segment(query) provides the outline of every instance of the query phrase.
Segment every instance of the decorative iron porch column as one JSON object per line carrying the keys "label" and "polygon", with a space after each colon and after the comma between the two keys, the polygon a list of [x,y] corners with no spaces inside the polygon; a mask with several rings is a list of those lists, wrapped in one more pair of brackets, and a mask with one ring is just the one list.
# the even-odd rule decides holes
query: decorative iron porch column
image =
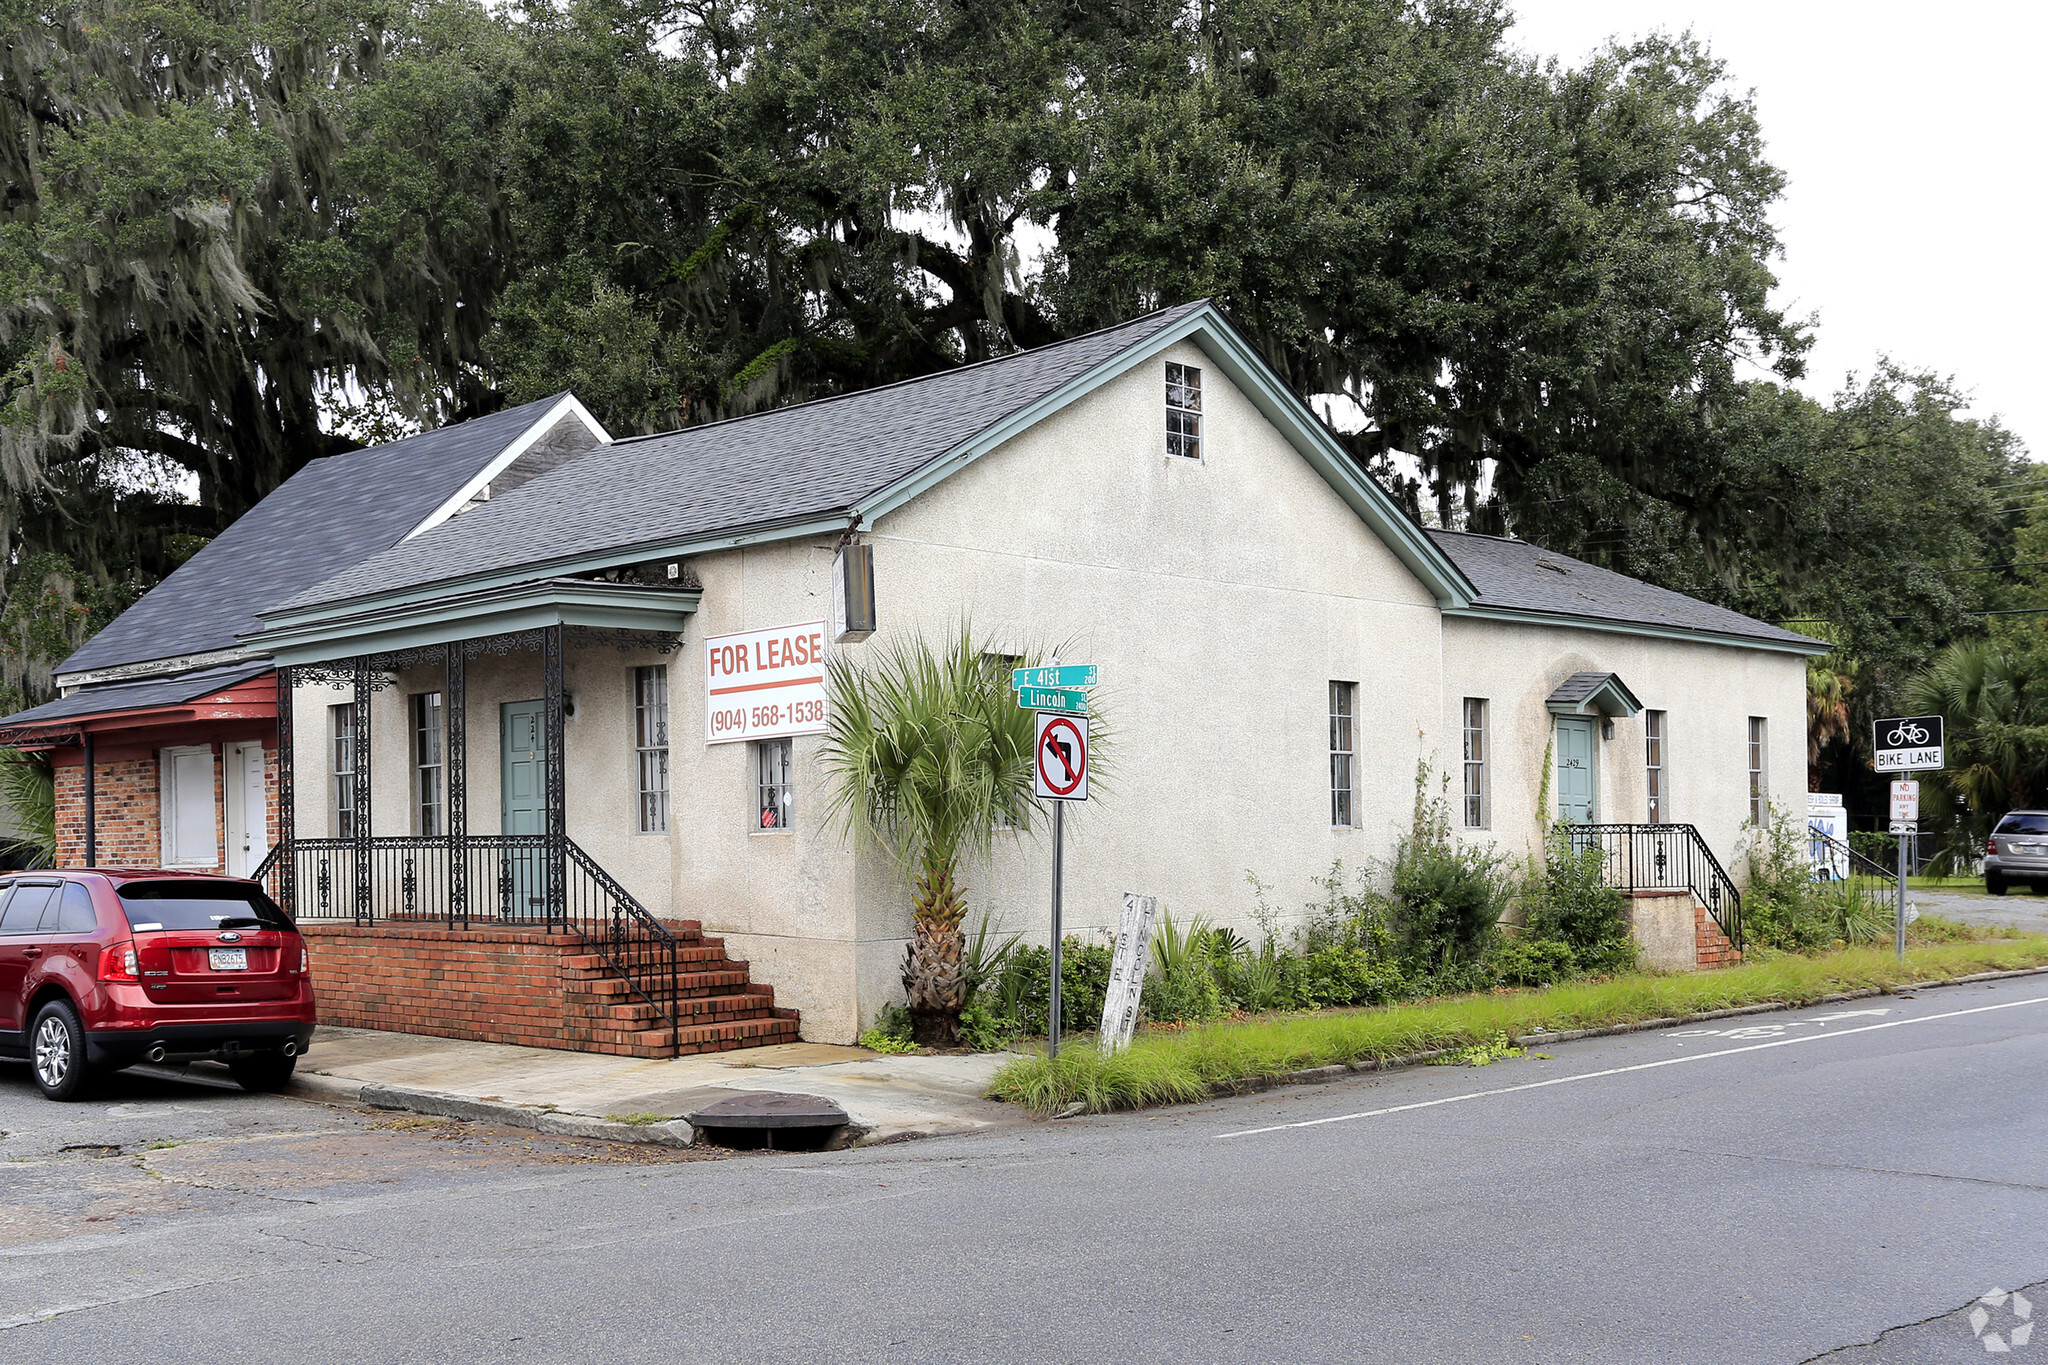
{"label": "decorative iron porch column", "polygon": [[353,741],[352,842],[355,877],[355,921],[359,926],[373,923],[374,911],[371,895],[371,819],[372,811],[370,737],[373,690],[369,657],[355,658],[352,716]]}
{"label": "decorative iron porch column", "polygon": [[564,693],[562,626],[558,623],[542,628],[542,644],[545,711],[546,915],[550,928],[562,924],[566,918],[566,859]]}
{"label": "decorative iron porch column", "polygon": [[469,894],[467,831],[466,736],[466,660],[469,642],[455,639],[446,645],[443,717],[445,730],[446,799],[449,870],[449,908],[451,921],[468,928]]}
{"label": "decorative iron porch column", "polygon": [[279,666],[276,677],[279,852],[277,867],[279,902],[289,916],[296,917],[295,890],[296,853],[295,845],[296,807],[294,714],[293,710],[294,684],[292,667]]}

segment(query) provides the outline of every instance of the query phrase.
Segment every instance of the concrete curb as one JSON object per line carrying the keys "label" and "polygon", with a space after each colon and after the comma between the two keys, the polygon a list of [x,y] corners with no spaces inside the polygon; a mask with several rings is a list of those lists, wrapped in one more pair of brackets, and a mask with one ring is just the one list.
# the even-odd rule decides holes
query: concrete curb
{"label": "concrete curb", "polygon": [[294,1084],[317,1093],[350,1099],[374,1108],[491,1123],[534,1130],[549,1135],[688,1148],[696,1142],[695,1128],[685,1119],[647,1124],[629,1124],[586,1115],[559,1112],[555,1110],[404,1087],[357,1083],[324,1076],[295,1075]]}
{"label": "concrete curb", "polygon": [[[1522,1035],[1510,1040],[1514,1046],[1528,1047],[1667,1028],[1680,1025],[1734,1017],[1807,1008],[1819,1005],[1941,987],[2048,974],[2048,966],[2035,968],[1978,973],[1948,979],[1905,984],[1894,988],[1873,987],[1828,994],[1806,1004],[1775,1001],[1675,1017],[1651,1019],[1613,1026]],[[1427,1064],[1461,1049],[1435,1049],[1383,1059],[1369,1059],[1219,1083],[1211,1088],[1211,1099],[1253,1093],[1285,1086],[1320,1084],[1355,1074],[1400,1070]],[[1055,1119],[1087,1117],[1070,1106],[1051,1116]]]}

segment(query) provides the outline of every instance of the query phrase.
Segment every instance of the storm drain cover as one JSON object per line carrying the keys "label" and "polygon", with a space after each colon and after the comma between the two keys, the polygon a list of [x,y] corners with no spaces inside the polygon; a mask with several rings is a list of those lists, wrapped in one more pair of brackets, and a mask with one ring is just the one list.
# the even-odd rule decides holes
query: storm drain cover
{"label": "storm drain cover", "polygon": [[699,1128],[763,1130],[840,1127],[848,1122],[848,1115],[839,1105],[827,1099],[801,1094],[770,1092],[748,1092],[731,1096],[694,1111],[686,1117]]}

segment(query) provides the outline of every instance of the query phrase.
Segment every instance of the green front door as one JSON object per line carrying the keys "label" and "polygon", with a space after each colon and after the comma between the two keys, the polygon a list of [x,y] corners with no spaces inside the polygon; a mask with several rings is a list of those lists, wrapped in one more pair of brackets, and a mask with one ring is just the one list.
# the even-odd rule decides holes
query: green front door
{"label": "green front door", "polygon": [[[508,835],[544,835],[547,831],[546,702],[535,700],[501,704],[501,831]],[[513,918],[539,918],[545,916],[545,861],[538,847],[516,847],[507,850],[500,880],[505,914]]]}
{"label": "green front door", "polygon": [[1559,718],[1556,722],[1556,776],[1559,819],[1572,823],[1589,824],[1597,822],[1596,739],[1591,719]]}

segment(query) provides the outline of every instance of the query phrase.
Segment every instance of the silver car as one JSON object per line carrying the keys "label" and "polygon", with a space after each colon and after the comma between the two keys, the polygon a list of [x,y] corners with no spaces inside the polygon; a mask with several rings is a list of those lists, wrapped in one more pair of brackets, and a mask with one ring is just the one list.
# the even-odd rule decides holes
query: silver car
{"label": "silver car", "polygon": [[1987,843],[1983,867],[1986,890],[1990,895],[2002,895],[2015,883],[2029,883],[2037,894],[2048,892],[2048,811],[2036,810],[2011,811],[2000,819]]}

